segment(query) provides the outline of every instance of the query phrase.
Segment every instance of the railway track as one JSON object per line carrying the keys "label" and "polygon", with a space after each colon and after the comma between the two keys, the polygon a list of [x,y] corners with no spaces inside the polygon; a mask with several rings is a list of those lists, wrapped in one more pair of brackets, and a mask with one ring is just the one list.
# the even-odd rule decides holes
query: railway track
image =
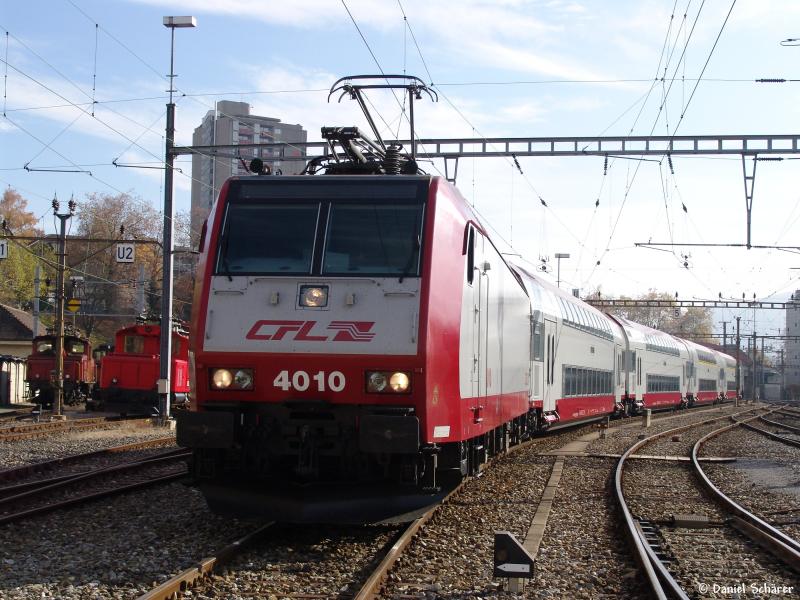
{"label": "railway track", "polygon": [[62,421],[44,422],[24,424],[16,424],[0,427],[0,443],[46,436],[55,433],[119,428],[128,427],[148,427],[152,425],[152,419],[146,418],[94,417]]}
{"label": "railway track", "polygon": [[[179,448],[156,452],[149,456],[138,457],[124,461],[47,477],[32,478],[27,481],[8,484],[0,488],[0,525],[93,500],[139,489],[152,485],[174,481],[185,476],[187,471],[183,461],[190,455],[188,451]],[[39,465],[40,470],[29,471],[28,467],[4,472],[11,480],[11,471],[18,476],[23,472],[36,474],[66,463],[70,466],[100,458],[105,458],[122,451],[118,448],[80,455],[69,461],[62,459]],[[128,450],[152,446],[155,442],[150,442],[126,445]]]}
{"label": "railway track", "polygon": [[[453,516],[484,504],[484,492],[464,491],[470,480],[466,480],[441,503],[431,508],[405,527],[394,532],[392,543],[386,543],[385,530],[378,533],[356,529],[324,534],[308,545],[326,546],[328,554],[338,555],[342,547],[339,541],[321,540],[336,535],[350,540],[358,534],[366,537],[358,546],[371,544],[372,550],[365,556],[355,551],[360,557],[349,571],[327,565],[316,557],[309,557],[305,563],[298,564],[274,557],[304,555],[304,550],[289,545],[277,550],[278,525],[270,524],[253,530],[211,556],[197,560],[196,565],[184,570],[140,597],[140,600],[173,599],[190,589],[192,597],[228,597],[244,592],[264,597],[341,598],[362,599],[380,597],[417,597],[412,594],[426,594],[438,589],[435,580],[425,585],[402,581],[406,576],[391,574],[398,564],[414,564],[419,556],[432,542],[420,540],[420,536],[446,537]],[[515,446],[511,453],[498,458],[514,458],[531,445],[544,450],[562,445],[564,439],[596,430],[591,426]],[[291,589],[292,569],[299,570],[307,575],[300,589]],[[519,501],[528,502],[522,487],[523,499],[500,499],[502,505],[512,512]],[[338,574],[336,581],[314,579],[317,572],[327,570]],[[514,469],[527,469],[528,458],[520,458]],[[656,420],[687,417],[693,413],[660,416]],[[310,536],[306,528],[294,528],[295,535]],[[473,563],[472,548],[462,559]],[[491,540],[491,533],[486,531],[481,543]],[[617,422],[626,425],[640,422],[634,419]],[[487,476],[492,464],[477,480]],[[451,552],[459,552],[450,541]],[[255,576],[252,572],[262,570],[262,576]],[[531,522],[522,518],[526,529]],[[489,588],[497,592],[499,583]],[[457,518],[454,526],[463,527]],[[486,565],[474,567],[479,572]],[[542,475],[549,470],[543,466]],[[453,513],[442,517],[443,512]]]}
{"label": "railway track", "polygon": [[[706,442],[716,436],[759,419],[760,415],[751,415],[721,428],[719,422],[728,417],[710,419],[694,425],[667,430],[634,443],[620,458],[615,473],[615,492],[635,554],[655,598],[715,597],[715,592],[736,590],[737,585],[761,584],[792,585],[800,571],[800,543],[780,531],[727,497],[712,483],[700,465],[699,452]],[[652,455],[669,448],[668,454],[691,456],[691,464],[663,461],[641,461],[628,463],[628,459],[650,444]],[[692,430],[690,443],[683,439]],[[751,592],[750,587],[737,593]],[[676,453],[675,445],[683,449]]]}

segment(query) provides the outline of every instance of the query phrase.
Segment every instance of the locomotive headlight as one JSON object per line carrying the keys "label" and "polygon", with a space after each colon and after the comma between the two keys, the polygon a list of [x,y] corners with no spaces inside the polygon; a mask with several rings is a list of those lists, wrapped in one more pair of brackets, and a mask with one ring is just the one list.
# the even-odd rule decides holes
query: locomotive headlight
{"label": "locomotive headlight", "polygon": [[381,372],[367,372],[367,392],[377,393],[382,392],[386,389],[387,383],[387,379],[385,374]]}
{"label": "locomotive headlight", "polygon": [[212,372],[212,386],[216,389],[227,389],[233,382],[233,375],[229,369],[217,369]]}
{"label": "locomotive headlight", "polygon": [[252,371],[248,369],[241,369],[237,370],[234,376],[234,382],[235,386],[239,389],[252,389],[254,380]]}
{"label": "locomotive headlight", "polygon": [[396,393],[401,394],[410,392],[410,376],[408,372],[376,371],[368,371],[366,374],[366,387],[368,393]]}
{"label": "locomotive headlight", "polygon": [[65,374],[64,378],[68,380],[69,380],[71,376],[69,375],[71,374]]}
{"label": "locomotive headlight", "polygon": [[254,385],[254,375],[252,369],[235,369],[220,368],[211,370],[211,388],[215,390],[252,390]]}
{"label": "locomotive headlight", "polygon": [[407,374],[403,372],[394,372],[389,379],[389,385],[394,392],[402,393],[408,390],[410,382],[410,380]]}
{"label": "locomotive headlight", "polygon": [[300,305],[306,307],[319,308],[326,307],[328,303],[328,286],[318,286],[304,285],[300,287]]}

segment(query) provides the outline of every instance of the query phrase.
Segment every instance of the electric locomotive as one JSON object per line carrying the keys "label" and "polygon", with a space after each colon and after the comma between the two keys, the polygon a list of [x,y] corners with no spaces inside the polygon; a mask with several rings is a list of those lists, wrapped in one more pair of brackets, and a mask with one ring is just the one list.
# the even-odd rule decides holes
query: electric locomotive
{"label": "electric locomotive", "polygon": [[[115,335],[115,344],[102,358],[99,369],[98,388],[86,408],[101,410],[123,414],[157,414],[159,406],[157,383],[160,373],[160,346],[161,328],[159,323],[143,321],[118,330]],[[186,396],[189,390],[187,354],[188,350],[188,337],[185,331],[179,328],[172,332],[171,403],[178,408],[186,405]]]}
{"label": "electric locomotive", "polygon": [[[91,345],[88,339],[74,332],[64,334],[63,357],[63,381],[64,403],[68,405],[76,405],[89,399],[95,384],[95,364],[92,354]],[[57,335],[49,334],[33,338],[32,351],[27,358],[26,381],[28,385],[30,401],[48,409],[52,408],[55,397],[54,379],[56,370],[56,353]]]}

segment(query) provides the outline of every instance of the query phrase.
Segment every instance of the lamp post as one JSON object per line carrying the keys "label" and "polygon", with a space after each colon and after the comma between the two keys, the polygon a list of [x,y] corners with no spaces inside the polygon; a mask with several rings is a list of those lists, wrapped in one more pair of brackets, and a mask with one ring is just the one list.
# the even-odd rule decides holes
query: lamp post
{"label": "lamp post", "polygon": [[557,260],[557,287],[561,288],[560,287],[560,263],[562,259],[570,258],[570,253],[555,253],[555,257]]}
{"label": "lamp post", "polygon": [[167,106],[166,121],[163,231],[162,249],[163,255],[160,354],[160,374],[158,382],[158,391],[160,398],[160,415],[162,422],[166,423],[170,416],[171,342],[172,327],[173,251],[174,209],[173,204],[174,124],[175,106],[173,102],[174,84],[174,41],[176,28],[196,27],[196,18],[191,16],[165,16],[162,24],[171,29],[171,42],[169,88],[169,102]]}

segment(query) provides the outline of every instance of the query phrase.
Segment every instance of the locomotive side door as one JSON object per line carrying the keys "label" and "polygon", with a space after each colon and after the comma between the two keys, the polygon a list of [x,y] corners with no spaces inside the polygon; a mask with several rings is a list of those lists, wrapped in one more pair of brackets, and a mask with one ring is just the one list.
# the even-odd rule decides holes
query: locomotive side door
{"label": "locomotive side door", "polygon": [[485,266],[484,237],[473,227],[469,225],[467,247],[467,279],[469,304],[469,314],[465,314],[463,318],[468,319],[470,323],[470,351],[466,358],[471,359],[470,372],[470,392],[469,396],[472,400],[469,407],[474,412],[481,403],[479,399],[487,395],[488,382],[487,378],[489,307],[489,278],[490,272]]}

